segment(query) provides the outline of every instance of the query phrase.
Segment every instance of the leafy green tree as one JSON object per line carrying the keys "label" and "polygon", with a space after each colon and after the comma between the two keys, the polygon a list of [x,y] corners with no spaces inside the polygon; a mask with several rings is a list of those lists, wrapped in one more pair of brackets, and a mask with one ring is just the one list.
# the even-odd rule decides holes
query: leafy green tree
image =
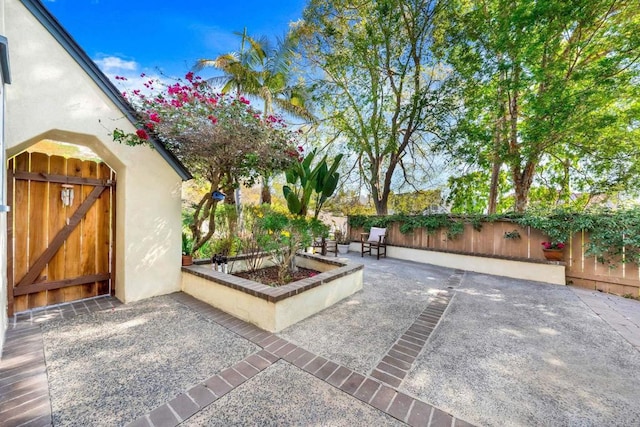
{"label": "leafy green tree", "polygon": [[322,123],[336,138],[346,141],[348,149],[355,154],[355,163],[371,195],[378,214],[386,214],[394,178],[401,174],[403,182],[414,183],[421,178],[414,168],[429,154],[429,145],[438,135],[441,124],[447,122],[451,105],[443,84],[447,77],[447,71],[430,52],[435,21],[440,7],[436,0],[378,0],[354,3],[346,0],[311,0],[304,12],[304,18],[296,30],[305,59],[310,67],[309,77],[315,97],[325,117]]}
{"label": "leafy green tree", "polygon": [[[211,80],[214,84],[218,83],[222,85],[222,92],[227,93],[235,90],[237,98],[243,95],[261,98],[264,103],[263,114],[266,118],[274,113],[274,107],[280,112],[294,117],[312,121],[314,118],[308,106],[307,93],[304,86],[293,82],[292,62],[294,58],[294,52],[293,47],[296,42],[293,35],[289,34],[274,47],[266,37],[255,38],[250,36],[245,28],[242,33],[236,33],[240,38],[240,48],[238,52],[225,53],[213,59],[201,59],[197,61],[195,68],[200,70],[209,66],[223,71],[223,76]],[[263,177],[261,198],[263,203],[271,203],[271,195],[269,187],[269,175]]]}
{"label": "leafy green tree", "polygon": [[453,0],[447,2],[437,37],[437,50],[453,67],[458,78],[456,83],[464,106],[449,148],[458,159],[475,165],[490,174],[488,213],[496,212],[501,172],[506,167],[514,193],[516,211],[523,211],[528,205],[532,187],[537,183],[554,189],[555,201],[569,200],[575,191],[597,194],[637,186],[639,178],[640,130],[638,119],[640,108],[639,74],[640,40],[640,3],[633,0],[585,0],[581,1],[547,0],[532,1],[518,0]]}
{"label": "leafy green tree", "polygon": [[431,210],[438,210],[442,205],[442,198],[440,190],[426,190],[400,194],[391,194],[389,203],[395,214],[422,214]]}

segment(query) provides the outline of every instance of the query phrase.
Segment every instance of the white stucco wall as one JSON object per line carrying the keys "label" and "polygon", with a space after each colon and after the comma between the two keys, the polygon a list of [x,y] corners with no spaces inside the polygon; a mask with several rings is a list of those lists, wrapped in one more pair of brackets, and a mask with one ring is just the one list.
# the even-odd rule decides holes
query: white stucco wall
{"label": "white stucco wall", "polygon": [[[7,309],[7,285],[6,262],[6,256],[1,255],[7,253],[6,248],[7,224],[6,222],[7,214],[0,212],[0,357],[1,357],[5,339],[5,332],[8,326]],[[4,141],[5,135],[3,123],[5,107],[5,94],[2,76],[1,75],[2,71],[0,69],[0,141]],[[6,37],[4,21],[4,2],[0,2],[0,35]],[[0,184],[5,191],[0,191],[1,194],[6,194],[6,179],[2,178]],[[5,157],[0,155],[0,167],[5,168],[4,164]],[[0,200],[0,205],[6,204],[6,200]],[[3,145],[0,143],[0,150],[3,150]]]}
{"label": "white stucco wall", "polygon": [[6,35],[10,42],[10,57],[12,72],[12,84],[7,89],[7,153],[11,157],[44,138],[90,146],[117,174],[115,251],[116,269],[116,296],[121,300],[127,302],[180,290],[181,218],[180,213],[181,179],[166,161],[154,150],[142,147],[130,147],[113,142],[110,133],[115,127],[128,131],[135,130],[118,109],[75,61],[18,0],[4,0]]}

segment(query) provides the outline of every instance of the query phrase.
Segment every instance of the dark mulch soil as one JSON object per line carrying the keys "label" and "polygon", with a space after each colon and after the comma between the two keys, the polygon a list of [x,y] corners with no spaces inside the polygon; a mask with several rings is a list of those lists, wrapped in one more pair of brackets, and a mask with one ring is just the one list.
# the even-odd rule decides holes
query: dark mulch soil
{"label": "dark mulch soil", "polygon": [[268,267],[256,271],[255,273],[243,272],[233,273],[233,275],[258,282],[270,286],[280,286],[292,282],[317,275],[319,272],[314,270],[298,267],[298,271],[284,283],[280,283],[278,280],[278,271],[277,267]]}

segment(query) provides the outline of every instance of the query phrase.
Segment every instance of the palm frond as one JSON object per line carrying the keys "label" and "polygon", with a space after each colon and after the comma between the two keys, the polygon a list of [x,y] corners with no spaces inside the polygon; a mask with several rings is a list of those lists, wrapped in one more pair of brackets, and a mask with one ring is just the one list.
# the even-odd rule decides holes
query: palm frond
{"label": "palm frond", "polygon": [[235,63],[239,62],[238,54],[234,52],[221,55],[214,59],[201,59],[197,60],[195,66],[194,64],[194,69],[199,71],[203,69],[208,67],[217,68],[224,71],[226,68],[230,67]]}

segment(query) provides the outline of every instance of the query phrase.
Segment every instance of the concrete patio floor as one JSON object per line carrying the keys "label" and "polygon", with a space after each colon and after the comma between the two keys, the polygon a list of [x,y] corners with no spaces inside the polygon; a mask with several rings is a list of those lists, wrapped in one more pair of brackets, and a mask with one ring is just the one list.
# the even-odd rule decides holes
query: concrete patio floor
{"label": "concrete patio floor", "polygon": [[276,335],[262,331],[181,293],[123,305],[109,297],[17,315],[9,329],[0,368],[0,425],[192,425],[422,425],[427,426],[640,425],[640,302],[580,289],[504,278],[391,259],[378,260],[349,253],[348,259],[366,264],[364,290]]}

